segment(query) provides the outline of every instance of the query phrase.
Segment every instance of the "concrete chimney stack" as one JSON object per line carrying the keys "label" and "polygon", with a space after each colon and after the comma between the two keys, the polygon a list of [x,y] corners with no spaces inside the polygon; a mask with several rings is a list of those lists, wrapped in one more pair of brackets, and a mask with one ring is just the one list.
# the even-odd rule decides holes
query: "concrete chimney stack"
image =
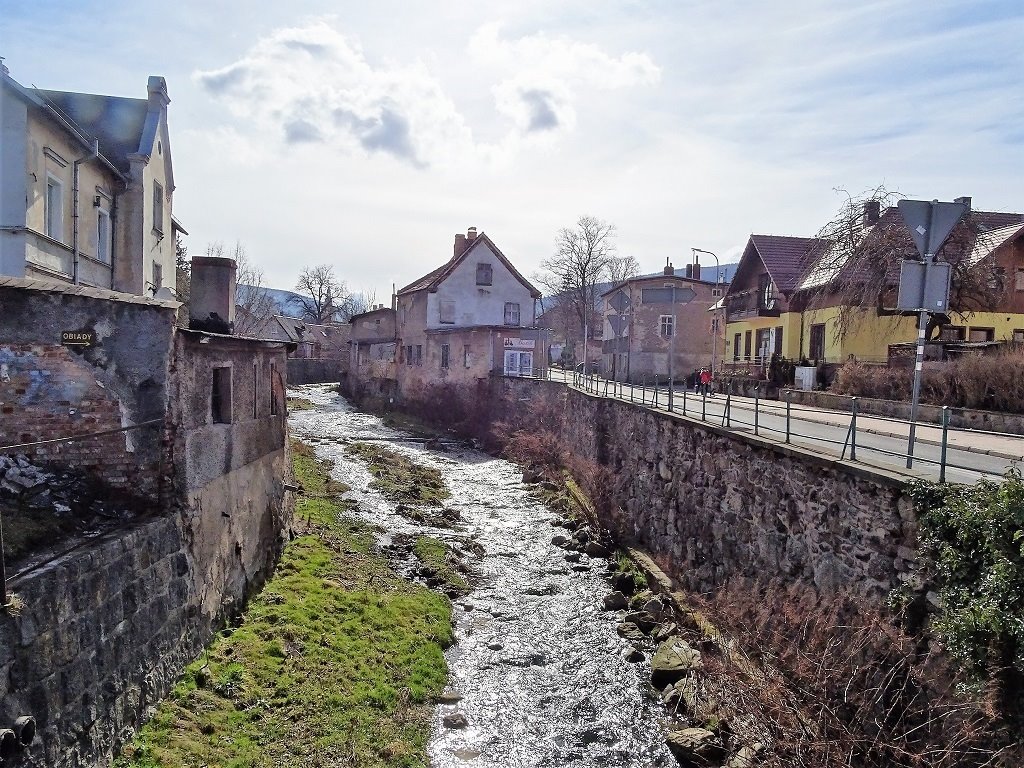
{"label": "concrete chimney stack", "polygon": [[459,258],[468,246],[466,235],[459,233],[455,235],[455,239],[453,253],[453,260]]}
{"label": "concrete chimney stack", "polygon": [[477,229],[474,225],[468,228],[466,238],[468,241],[472,241],[476,239],[477,235]]}
{"label": "concrete chimney stack", "polygon": [[669,259],[669,257],[666,257],[666,264],[663,270],[663,274],[666,276],[674,276],[675,272],[674,268]]}
{"label": "concrete chimney stack", "polygon": [[972,206],[972,196],[962,196],[954,199],[954,202],[963,204],[967,206],[968,210],[971,210]]}
{"label": "concrete chimney stack", "polygon": [[235,299],[237,264],[233,259],[218,257],[194,257],[191,262],[191,280],[189,306],[190,320],[188,326],[192,329],[224,334],[232,334],[235,318]]}

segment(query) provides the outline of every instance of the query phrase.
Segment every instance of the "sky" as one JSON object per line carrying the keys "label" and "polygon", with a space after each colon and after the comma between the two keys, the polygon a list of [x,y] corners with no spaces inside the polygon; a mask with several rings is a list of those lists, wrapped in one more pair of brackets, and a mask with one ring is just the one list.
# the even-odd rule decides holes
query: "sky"
{"label": "sky", "polygon": [[715,252],[723,263],[737,260],[750,232],[813,236],[840,206],[845,189],[854,195],[881,185],[911,198],[950,200],[968,194],[978,209],[1024,211],[1024,5],[1018,0],[884,0],[873,2],[714,0],[571,0],[467,1],[177,0],[158,4],[140,0],[0,0],[0,52],[16,81],[44,88],[144,98],[149,74],[167,78],[174,179],[173,213],[187,229],[190,254],[199,255],[210,242],[242,243],[270,287],[292,289],[302,267],[329,263],[348,286],[388,304],[393,283],[402,287],[450,258],[455,233],[477,226],[529,277],[553,254],[558,230],[589,214],[616,225],[618,253],[636,257],[644,273],[689,262],[692,246]]}

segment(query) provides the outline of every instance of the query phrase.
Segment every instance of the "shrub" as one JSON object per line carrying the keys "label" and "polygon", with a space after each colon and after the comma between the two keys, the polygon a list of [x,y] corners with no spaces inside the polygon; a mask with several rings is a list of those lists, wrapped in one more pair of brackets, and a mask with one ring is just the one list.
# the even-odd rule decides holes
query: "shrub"
{"label": "shrub", "polygon": [[[921,387],[921,402],[937,405],[1018,413],[1024,413],[1024,346],[1011,345],[991,354],[971,353],[923,372]],[[849,361],[840,368],[829,391],[839,394],[894,400],[910,400],[912,392],[913,370],[908,368],[893,368]]]}

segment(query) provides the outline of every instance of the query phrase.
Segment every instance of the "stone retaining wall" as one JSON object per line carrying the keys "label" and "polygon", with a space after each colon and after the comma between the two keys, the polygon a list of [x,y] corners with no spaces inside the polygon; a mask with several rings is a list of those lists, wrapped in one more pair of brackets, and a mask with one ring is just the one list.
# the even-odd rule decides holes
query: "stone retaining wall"
{"label": "stone retaining wall", "polygon": [[[268,573],[281,547],[284,509],[250,502],[240,493],[236,503],[218,502],[212,493],[192,510],[139,522],[130,529],[101,538],[9,583],[23,605],[17,616],[0,613],[0,727],[7,727],[19,715],[34,715],[40,731],[31,752],[9,765],[69,768],[105,767],[147,715],[147,710],[165,696],[185,666],[198,656],[222,621]],[[241,488],[281,483],[280,464],[287,459],[280,450],[217,480]]]}
{"label": "stone retaining wall", "polygon": [[782,579],[812,584],[825,593],[844,587],[880,600],[901,581],[916,584],[915,564],[917,524],[903,478],[820,456],[805,449],[783,445],[624,402],[592,396],[552,382],[527,380],[503,380],[504,417],[511,424],[528,412],[527,401],[540,401],[562,416],[546,426],[560,435],[564,449],[613,471],[615,511],[602,522],[622,538],[650,552],[672,576],[692,590],[710,591],[735,576]]}

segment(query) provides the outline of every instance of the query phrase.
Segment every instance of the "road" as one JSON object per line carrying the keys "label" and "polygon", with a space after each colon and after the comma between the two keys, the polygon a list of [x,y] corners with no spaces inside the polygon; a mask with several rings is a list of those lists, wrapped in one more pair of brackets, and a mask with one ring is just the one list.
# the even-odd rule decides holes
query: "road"
{"label": "road", "polygon": [[[939,480],[941,472],[943,435],[941,427],[919,423],[916,432],[913,469],[906,468],[910,423],[905,420],[860,414],[856,418],[856,431],[851,432],[851,413],[792,404],[788,420],[785,402],[734,396],[717,395],[705,398],[677,386],[674,393],[672,412],[732,430],[810,449],[821,454],[849,460],[916,478]],[[1024,462],[1024,436],[950,428],[947,435],[945,479],[949,482],[973,483],[984,477],[999,479],[1011,466]],[[581,378],[576,386],[589,392],[634,402],[657,410],[668,411],[668,386],[655,388],[607,381],[597,377]],[[551,370],[551,379],[573,385],[572,372]]]}

